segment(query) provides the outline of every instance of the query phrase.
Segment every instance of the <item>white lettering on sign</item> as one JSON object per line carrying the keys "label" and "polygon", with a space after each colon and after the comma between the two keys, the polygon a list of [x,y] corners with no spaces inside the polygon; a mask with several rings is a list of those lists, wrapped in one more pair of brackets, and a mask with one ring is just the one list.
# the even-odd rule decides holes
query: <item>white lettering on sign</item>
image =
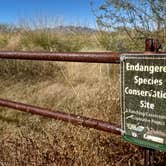
{"label": "white lettering on sign", "polygon": [[140,103],[140,107],[143,108],[154,109],[154,104],[143,100],[141,100]]}
{"label": "white lettering on sign", "polygon": [[144,84],[142,85],[155,85],[159,86],[163,85],[163,80],[161,79],[147,78],[140,78],[139,76],[135,76],[134,79],[134,83],[140,86],[140,85]]}
{"label": "white lettering on sign", "polygon": [[161,90],[162,91],[149,90],[145,90],[135,89],[131,89],[128,87],[126,87],[125,90],[125,94],[130,95],[139,96],[144,97],[148,97],[162,99],[166,99],[166,92],[165,92]]}
{"label": "white lettering on sign", "polygon": [[166,73],[166,66],[159,66],[155,65],[157,66],[153,65],[155,66],[142,65],[139,63],[138,63],[135,65],[129,64],[131,63],[126,63],[126,70],[129,71],[134,71],[149,72],[151,74],[153,74],[157,72],[158,74],[158,72],[162,72]]}

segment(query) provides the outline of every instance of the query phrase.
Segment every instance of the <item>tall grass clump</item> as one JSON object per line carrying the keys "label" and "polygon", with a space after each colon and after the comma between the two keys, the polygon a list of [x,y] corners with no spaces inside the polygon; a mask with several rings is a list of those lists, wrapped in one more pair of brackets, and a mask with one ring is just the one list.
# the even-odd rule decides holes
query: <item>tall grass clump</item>
{"label": "tall grass clump", "polygon": [[30,82],[47,80],[48,79],[55,79],[59,78],[61,74],[60,72],[61,70],[65,70],[65,66],[62,64],[58,64],[58,66],[56,62],[43,62],[33,61],[23,60],[25,61],[19,60],[2,60],[4,61],[0,61],[0,80],[13,79],[16,81],[26,81],[24,80],[28,81],[29,80]]}
{"label": "tall grass clump", "polygon": [[8,43],[8,37],[5,35],[0,34],[0,47],[1,49],[5,47]]}
{"label": "tall grass clump", "polygon": [[13,34],[15,30],[15,26],[13,25],[4,24],[0,24],[0,49],[4,49],[8,44],[11,38],[11,37]]}

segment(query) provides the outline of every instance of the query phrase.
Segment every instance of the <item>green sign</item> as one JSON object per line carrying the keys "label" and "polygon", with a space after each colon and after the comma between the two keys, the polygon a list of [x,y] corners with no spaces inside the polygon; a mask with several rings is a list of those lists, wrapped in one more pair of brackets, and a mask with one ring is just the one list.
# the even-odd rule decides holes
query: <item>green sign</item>
{"label": "green sign", "polygon": [[123,139],[141,146],[158,150],[166,151],[166,55],[144,55],[140,54],[136,55],[131,55],[127,54],[125,55],[121,55],[121,93],[122,123]]}

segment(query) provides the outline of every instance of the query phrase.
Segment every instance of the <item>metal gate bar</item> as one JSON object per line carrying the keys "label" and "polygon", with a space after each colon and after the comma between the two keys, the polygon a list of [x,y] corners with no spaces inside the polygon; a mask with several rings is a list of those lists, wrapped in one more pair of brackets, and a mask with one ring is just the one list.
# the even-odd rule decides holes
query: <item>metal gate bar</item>
{"label": "metal gate bar", "polygon": [[99,63],[119,63],[120,55],[120,53],[116,52],[79,52],[67,53],[49,52],[8,52],[2,51],[4,52],[0,52],[0,58],[8,59],[12,59],[29,60],[33,60],[52,61],[61,61],[76,62],[80,62]]}
{"label": "metal gate bar", "polygon": [[120,126],[99,120],[82,116],[78,116],[73,114],[63,112],[55,111],[43,108],[30,105],[17,102],[6,100],[0,98],[0,106],[6,107],[18,110],[24,112],[26,112],[34,114],[39,115],[50,118],[58,120],[60,120],[83,126],[96,129],[99,130],[105,131],[119,135],[121,134],[121,131]]}
{"label": "metal gate bar", "polygon": [[[22,51],[14,52],[15,51],[10,52],[4,51],[0,51],[0,59],[13,59],[26,60],[30,60],[49,61],[54,61],[73,62],[78,62],[97,63],[112,63],[116,64],[120,63],[120,54],[123,54],[121,53],[117,52],[79,52],[67,53],[49,52],[26,52]],[[124,54],[143,54],[147,55],[149,52],[125,52],[127,53],[123,53]],[[151,54],[155,53],[154,52],[150,52],[150,53]]]}

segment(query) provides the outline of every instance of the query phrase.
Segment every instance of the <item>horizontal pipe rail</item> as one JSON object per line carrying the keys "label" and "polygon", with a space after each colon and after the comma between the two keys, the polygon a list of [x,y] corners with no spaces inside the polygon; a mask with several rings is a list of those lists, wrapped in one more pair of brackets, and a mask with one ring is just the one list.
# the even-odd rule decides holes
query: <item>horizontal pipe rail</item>
{"label": "horizontal pipe rail", "polygon": [[30,105],[21,103],[8,100],[2,99],[0,97],[0,106],[1,106],[18,110],[24,112],[26,112],[34,114],[39,115],[50,118],[58,120],[63,120],[61,121],[69,122],[76,125],[80,125],[86,127],[92,128],[112,133],[119,135],[121,134],[121,130],[120,126],[99,120],[85,117],[63,112],[55,111],[48,109],[43,108]]}
{"label": "horizontal pipe rail", "polygon": [[0,54],[0,58],[8,59],[12,59],[29,60],[35,60],[54,61],[58,61],[77,62],[81,62],[98,63],[119,63],[120,59],[120,53],[114,52],[85,52],[67,53],[49,52],[11,52],[1,51]]}
{"label": "horizontal pipe rail", "polygon": [[[0,58],[5,59],[14,59],[27,60],[31,60],[50,61],[58,61],[75,62],[79,62],[98,63],[120,63],[120,54],[123,54],[119,52],[75,52],[67,53],[51,52],[30,52],[20,51],[16,52],[12,51],[13,52],[4,51],[0,51]],[[142,53],[147,54],[153,54],[153,52],[128,52],[125,54],[138,54]]]}

